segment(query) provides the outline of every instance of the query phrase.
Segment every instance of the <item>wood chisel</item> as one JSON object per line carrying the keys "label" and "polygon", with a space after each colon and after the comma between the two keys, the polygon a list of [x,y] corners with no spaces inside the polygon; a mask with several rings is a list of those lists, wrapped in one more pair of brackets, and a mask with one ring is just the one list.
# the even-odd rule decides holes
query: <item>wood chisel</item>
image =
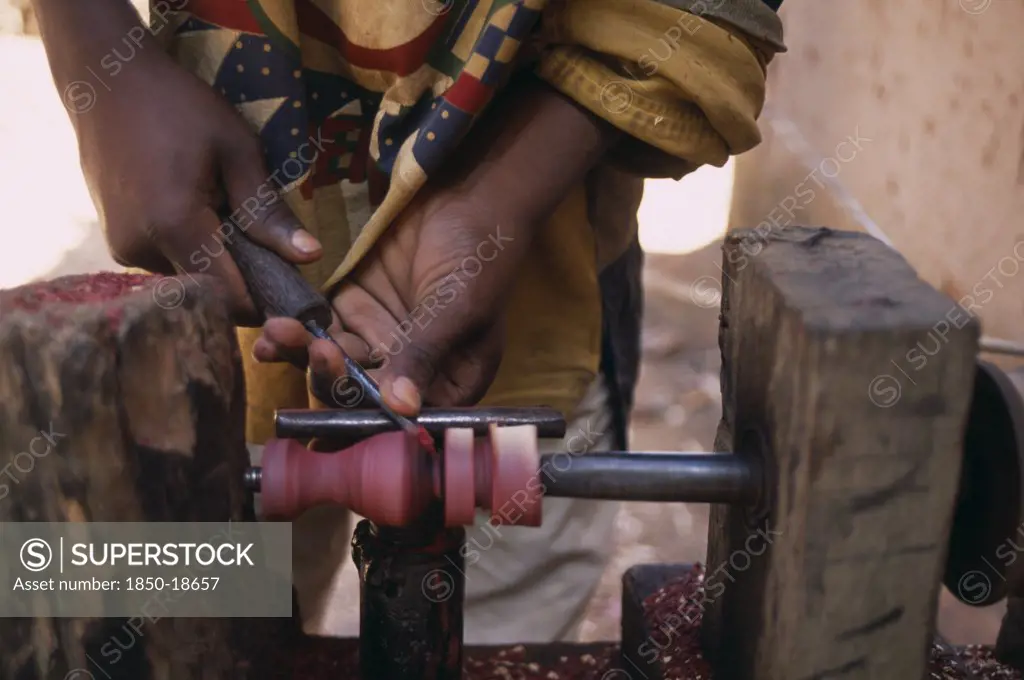
{"label": "wood chisel", "polygon": [[411,420],[395,412],[385,404],[378,385],[357,362],[351,359],[327,331],[333,320],[332,308],[325,298],[307,282],[297,268],[272,251],[254,242],[236,230],[225,242],[246,283],[250,294],[259,312],[265,317],[288,317],[300,321],[311,334],[318,338],[330,341],[342,351],[347,375],[357,382],[366,395],[375,403],[402,429],[412,434],[418,434],[419,429]]}

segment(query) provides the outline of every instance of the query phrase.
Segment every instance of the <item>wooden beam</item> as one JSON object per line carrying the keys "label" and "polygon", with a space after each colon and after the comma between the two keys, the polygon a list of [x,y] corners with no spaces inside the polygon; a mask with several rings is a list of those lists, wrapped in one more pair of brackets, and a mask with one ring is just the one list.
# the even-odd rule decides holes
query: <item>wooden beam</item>
{"label": "wooden beam", "polygon": [[733,232],[724,244],[721,325],[723,416],[715,449],[749,451],[763,456],[771,476],[768,515],[758,518],[741,508],[714,506],[710,522],[703,641],[720,680],[807,680],[924,677],[958,481],[962,442],[978,348],[979,325],[952,301],[921,280],[899,254],[867,235],[816,228]]}

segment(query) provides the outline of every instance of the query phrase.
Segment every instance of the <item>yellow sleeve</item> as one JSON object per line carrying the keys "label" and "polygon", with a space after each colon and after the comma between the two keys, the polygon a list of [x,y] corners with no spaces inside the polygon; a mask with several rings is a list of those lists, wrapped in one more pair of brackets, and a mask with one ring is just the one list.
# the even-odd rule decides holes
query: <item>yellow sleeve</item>
{"label": "yellow sleeve", "polygon": [[554,0],[545,11],[542,21],[542,51],[537,68],[538,75],[552,86],[629,135],[611,152],[611,160],[624,171],[644,176],[680,177],[704,164],[722,166],[730,156],[752,149],[762,140],[756,122],[764,103],[766,67],[776,50],[764,42],[748,36],[724,22],[685,12],[654,0]]}

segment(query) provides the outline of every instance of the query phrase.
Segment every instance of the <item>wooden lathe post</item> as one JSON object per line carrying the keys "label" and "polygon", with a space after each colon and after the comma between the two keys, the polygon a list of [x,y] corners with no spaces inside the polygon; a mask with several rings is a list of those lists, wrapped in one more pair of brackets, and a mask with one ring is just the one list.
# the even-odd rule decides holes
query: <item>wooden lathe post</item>
{"label": "wooden lathe post", "polygon": [[[958,484],[962,446],[978,347],[979,323],[921,279],[899,254],[869,236],[826,229],[790,228],[764,233],[741,231],[728,235],[724,248],[721,326],[723,416],[715,449],[758,451],[775,476],[767,514],[758,518],[737,507],[713,506],[710,523],[703,633],[705,649],[716,666],[716,680],[801,680],[924,677]],[[769,533],[771,541],[750,541],[758,531]]]}

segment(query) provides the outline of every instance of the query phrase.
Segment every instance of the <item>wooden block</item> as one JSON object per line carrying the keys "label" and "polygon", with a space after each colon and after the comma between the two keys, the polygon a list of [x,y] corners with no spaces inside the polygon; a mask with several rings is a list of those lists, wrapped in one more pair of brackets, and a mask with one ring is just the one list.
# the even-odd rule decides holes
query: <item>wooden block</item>
{"label": "wooden block", "polygon": [[[0,462],[0,522],[220,521],[253,519],[251,498],[242,489],[242,475],[249,461],[244,444],[244,398],[242,370],[234,329],[210,279],[165,279],[133,275],[103,274],[71,277],[0,292]],[[190,680],[250,677],[244,669],[262,665],[259,654],[298,630],[291,620],[193,619],[128,620],[123,618],[55,619],[42,616],[34,619],[0,619],[0,677],[27,680]]]}
{"label": "wooden block", "polygon": [[671,638],[681,633],[678,619],[671,621],[652,621],[645,611],[644,601],[671,581],[682,578],[694,566],[689,564],[653,564],[632,566],[622,577],[621,663],[622,674],[620,680],[639,676],[648,680],[664,680],[665,676],[661,662],[664,655],[663,648],[671,644]]}
{"label": "wooden block", "polygon": [[998,659],[1004,663],[1017,669],[1024,669],[1024,599],[1012,596],[1008,598],[1006,612],[1001,623],[995,648],[995,653]]}
{"label": "wooden block", "polygon": [[737,231],[724,244],[721,327],[723,414],[715,449],[761,451],[774,477],[768,515],[759,521],[741,508],[714,506],[710,520],[704,633],[705,650],[716,665],[718,680],[804,680],[923,677],[935,620],[937,593],[943,572],[978,344],[979,325],[946,297],[919,279],[901,256],[867,235],[813,228],[789,228],[766,232]]}

